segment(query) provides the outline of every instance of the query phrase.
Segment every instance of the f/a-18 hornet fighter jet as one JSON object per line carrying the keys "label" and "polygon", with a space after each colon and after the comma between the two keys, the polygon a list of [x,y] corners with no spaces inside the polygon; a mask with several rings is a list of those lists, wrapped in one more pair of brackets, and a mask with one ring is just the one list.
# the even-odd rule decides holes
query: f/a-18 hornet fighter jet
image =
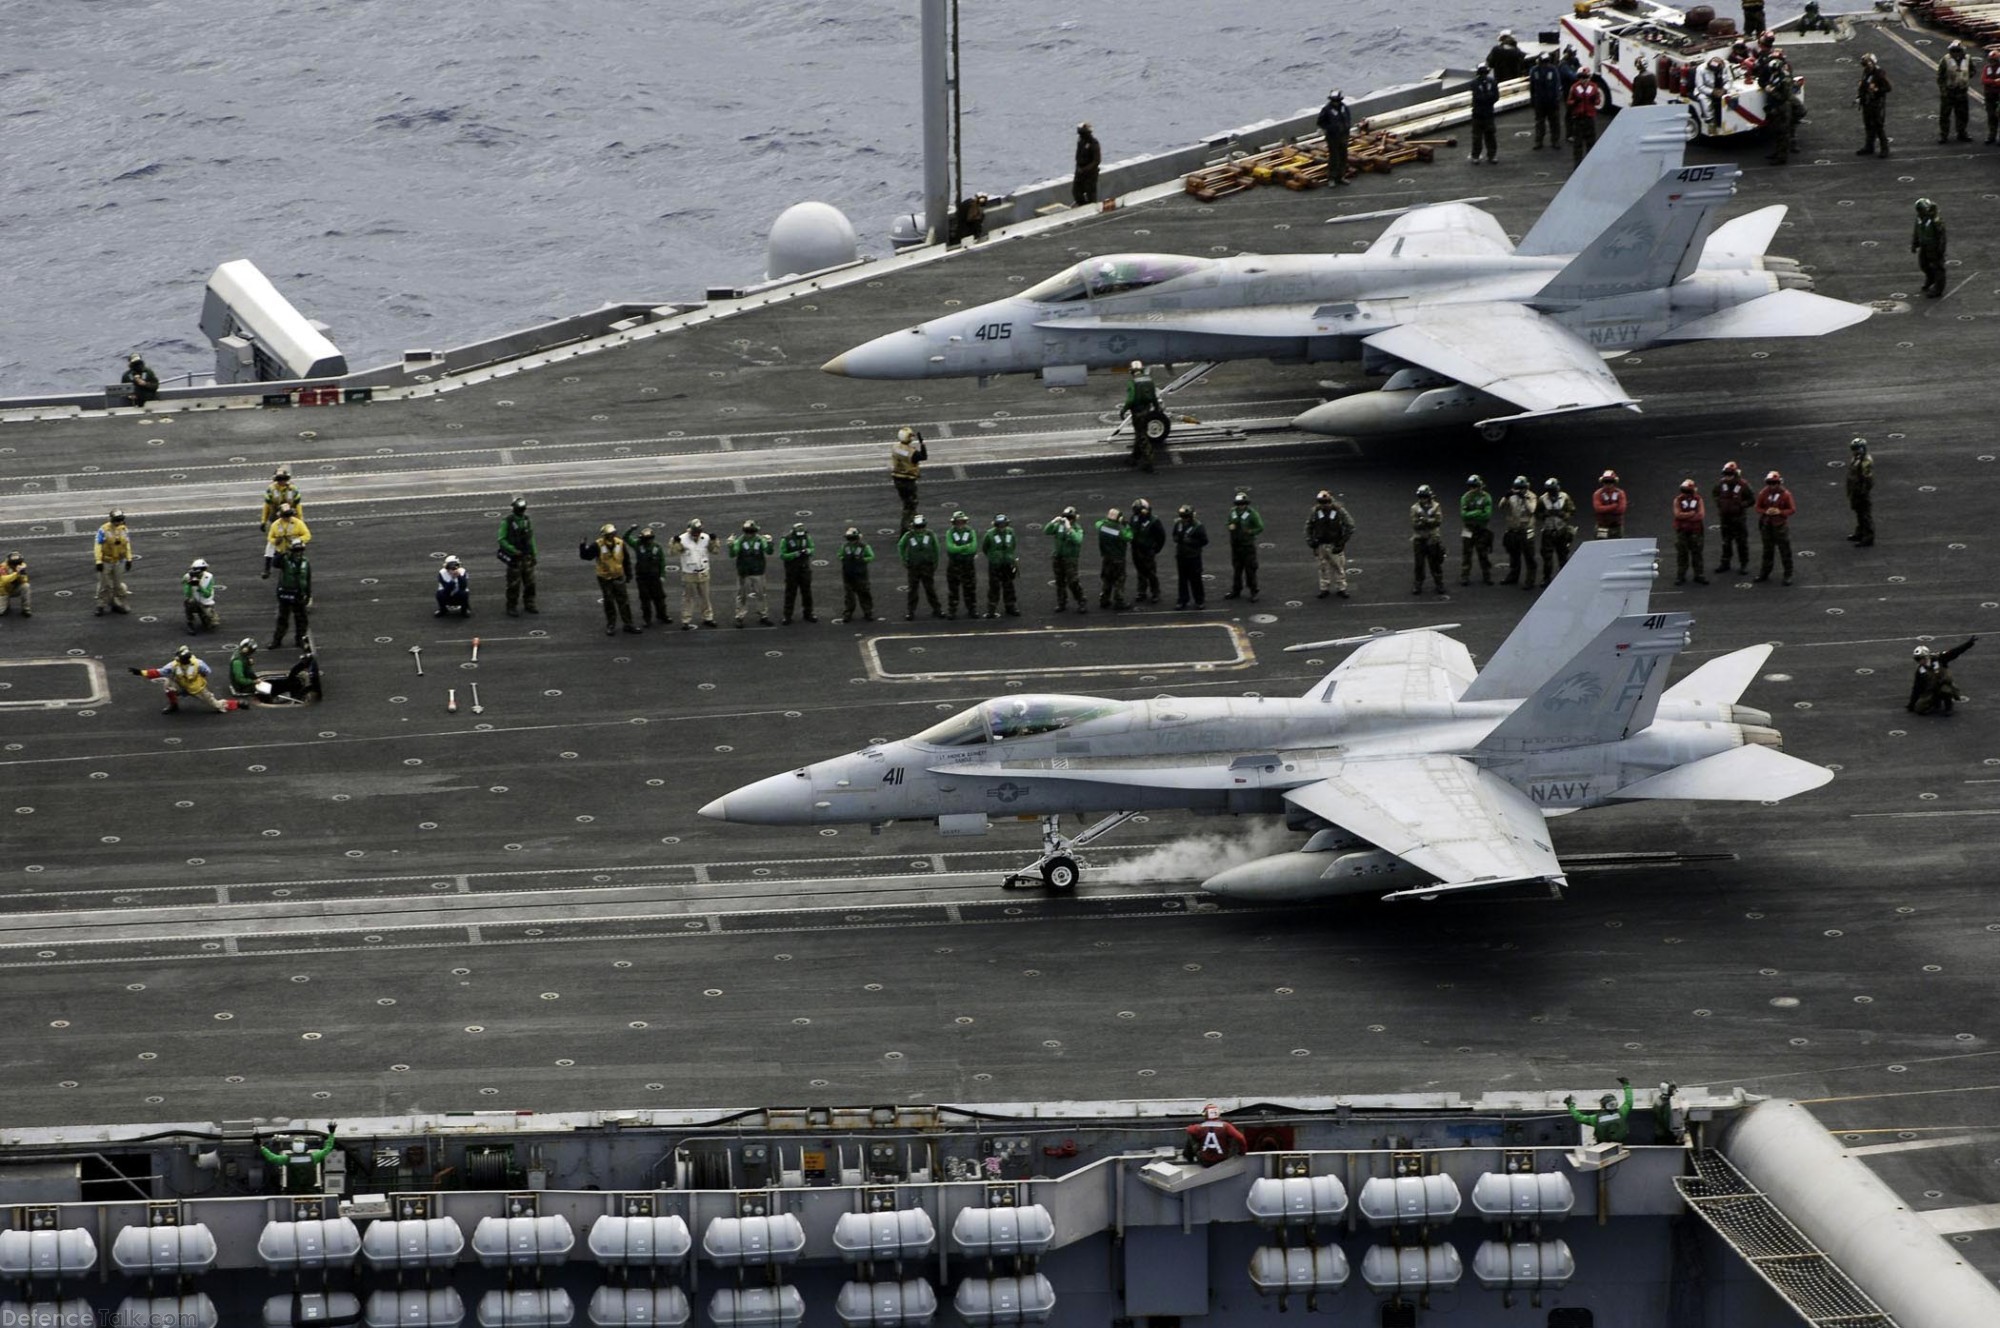
{"label": "f/a-18 hornet fighter jet", "polygon": [[1764,254],[1787,210],[1776,204],[1717,225],[1717,209],[1733,196],[1740,171],[1726,164],[1684,166],[1685,108],[1664,105],[1625,109],[1519,244],[1512,243],[1493,216],[1463,201],[1406,209],[1363,253],[1200,257],[1135,253],[1092,257],[1014,296],[878,337],[829,360],[824,371],[865,380],[1039,373],[1051,385],[1080,385],[1088,369],[1151,363],[1200,365],[1179,381],[1191,382],[1215,362],[1254,358],[1289,363],[1359,360],[1365,372],[1388,376],[1384,387],[1323,402],[1293,422],[1307,431],[1352,436],[1470,424],[1495,441],[1516,421],[1638,406],[1603,361],[1663,342],[1823,335],[1867,319],[1869,307],[1817,295],[1796,261]]}
{"label": "f/a-18 hornet fighter jet", "polygon": [[[1232,867],[1202,883],[1218,895],[1282,901],[1379,892],[1391,900],[1523,883],[1567,884],[1545,818],[1615,802],[1655,799],[1774,801],[1824,785],[1832,773],[1784,752],[1770,715],[1737,702],[1773,649],[1760,644],[1713,659],[1667,688],[1668,661],[1687,644],[1691,615],[1647,608],[1656,568],[1654,540],[1628,539],[1585,543],[1481,671],[1462,644],[1428,628],[1372,637],[1302,696],[1127,701],[1067,695],[1009,696],[982,702],[916,735],[764,778],[700,808],[711,819],[760,825],[815,825],[933,819],[951,833],[978,833],[992,816],[1041,816],[1044,854],[1008,884],[1037,873],[1053,889],[1073,888],[1081,871],[1076,852],[1141,810],[1184,809],[1207,813],[1280,814],[1308,837],[1299,849]],[[1061,815],[1104,814],[1074,839],[1061,833]]]}

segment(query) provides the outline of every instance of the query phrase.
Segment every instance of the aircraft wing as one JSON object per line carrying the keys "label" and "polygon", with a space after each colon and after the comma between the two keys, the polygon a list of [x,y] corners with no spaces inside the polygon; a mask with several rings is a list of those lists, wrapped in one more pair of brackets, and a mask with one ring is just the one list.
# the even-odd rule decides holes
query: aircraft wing
{"label": "aircraft wing", "polygon": [[1874,311],[1868,306],[1835,299],[1800,289],[1784,289],[1677,326],[1662,335],[1662,341],[1811,336],[1824,335],[1865,321]]}
{"label": "aircraft wing", "polygon": [[1564,882],[1562,867],[1551,847],[1542,812],[1514,785],[1462,758],[1443,754],[1338,763],[1323,767],[1320,781],[1285,791],[1286,801],[1363,839],[1438,878],[1438,885],[1417,887],[1386,896],[1431,895],[1529,881]]}
{"label": "aircraft wing", "polygon": [[1305,694],[1305,698],[1331,702],[1337,694],[1343,702],[1352,701],[1390,708],[1401,703],[1448,702],[1457,700],[1477,674],[1464,645],[1435,631],[1412,631],[1386,635],[1363,644]]}
{"label": "aircraft wing", "polygon": [[1415,209],[1396,219],[1368,248],[1367,254],[1394,257],[1479,257],[1512,255],[1514,246],[1496,220],[1489,213],[1465,203],[1446,203]]}
{"label": "aircraft wing", "polygon": [[1508,302],[1423,306],[1401,324],[1364,338],[1364,345],[1504,399],[1534,413],[1636,405],[1592,346],[1573,332],[1525,305]]}

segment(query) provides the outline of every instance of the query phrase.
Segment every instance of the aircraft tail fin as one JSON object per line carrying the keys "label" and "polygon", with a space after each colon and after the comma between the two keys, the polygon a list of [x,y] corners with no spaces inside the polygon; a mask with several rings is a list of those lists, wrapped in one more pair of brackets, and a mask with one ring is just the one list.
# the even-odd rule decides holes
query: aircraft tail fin
{"label": "aircraft tail fin", "polygon": [[1547,587],[1459,699],[1467,701],[1524,698],[1533,693],[1548,677],[1548,661],[1567,659],[1588,645],[1606,625],[1623,616],[1646,613],[1656,570],[1656,540],[1655,539],[1592,540],[1581,543],[1563,569]]}
{"label": "aircraft tail fin", "polygon": [[1693,271],[1712,227],[1715,210],[1733,195],[1740,171],[1734,167],[1708,165],[1682,168],[1659,178],[1635,204],[1593,240],[1544,287],[1533,303],[1545,311],[1564,309],[1586,301],[1666,288]]}
{"label": "aircraft tail fin", "polygon": [[1474,749],[1474,755],[1517,755],[1618,741],[1651,724],[1665,685],[1667,661],[1685,647],[1693,616],[1683,613],[1621,615],[1557,669]]}
{"label": "aircraft tail fin", "polygon": [[1627,108],[1614,117],[1603,136],[1515,248],[1518,255],[1541,256],[1578,253],[1642,198],[1661,175],[1682,167],[1686,136],[1686,107],[1664,104]]}

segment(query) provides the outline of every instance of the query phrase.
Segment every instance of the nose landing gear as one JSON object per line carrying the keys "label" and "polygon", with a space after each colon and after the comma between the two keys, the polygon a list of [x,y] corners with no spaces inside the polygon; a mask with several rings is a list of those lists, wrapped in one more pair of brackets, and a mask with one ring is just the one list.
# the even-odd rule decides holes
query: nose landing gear
{"label": "nose landing gear", "polygon": [[1065,837],[1060,831],[1061,817],[1056,815],[1042,817],[1043,854],[1021,871],[1010,874],[1003,879],[1003,888],[1014,889],[1033,884],[1038,877],[1041,884],[1053,892],[1066,893],[1074,891],[1084,870],[1075,852],[1099,839],[1135,815],[1137,811],[1120,811],[1104,817],[1073,838]]}

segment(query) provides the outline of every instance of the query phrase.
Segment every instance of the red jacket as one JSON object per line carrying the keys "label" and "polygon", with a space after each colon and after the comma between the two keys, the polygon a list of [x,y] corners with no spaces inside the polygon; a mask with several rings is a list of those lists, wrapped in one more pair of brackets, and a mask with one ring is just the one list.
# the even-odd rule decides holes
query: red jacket
{"label": "red jacket", "polygon": [[1593,510],[1599,524],[1621,524],[1628,510],[1628,497],[1624,489],[1608,483],[1596,490],[1592,499]]}
{"label": "red jacket", "polygon": [[1797,511],[1792,493],[1780,484],[1767,484],[1758,494],[1756,504],[1760,525],[1775,529],[1785,529],[1789,519]]}
{"label": "red jacket", "polygon": [[1699,532],[1705,528],[1705,504],[1698,492],[1683,491],[1676,494],[1672,503],[1672,527],[1677,532]]}
{"label": "red jacket", "polygon": [[2000,56],[1989,55],[1981,71],[1981,81],[1984,94],[1988,100],[2000,98]]}
{"label": "red jacket", "polygon": [[1204,1165],[1210,1165],[1224,1160],[1230,1156],[1247,1151],[1247,1137],[1233,1123],[1223,1119],[1201,1121],[1187,1127],[1195,1159]]}
{"label": "red jacket", "polygon": [[1601,101],[1601,92],[1593,79],[1586,75],[1581,75],[1573,82],[1567,95],[1567,109],[1571,116],[1583,119],[1597,119]]}

